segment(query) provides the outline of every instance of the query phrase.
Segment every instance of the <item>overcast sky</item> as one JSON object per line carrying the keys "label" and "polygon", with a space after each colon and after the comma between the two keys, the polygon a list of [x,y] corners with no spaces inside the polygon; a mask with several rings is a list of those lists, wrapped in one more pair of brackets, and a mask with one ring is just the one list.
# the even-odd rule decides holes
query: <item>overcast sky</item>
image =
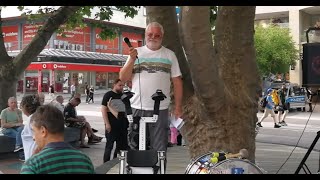
{"label": "overcast sky", "polygon": [[[17,8],[17,6],[9,6],[5,7],[3,10],[2,8],[1,17],[3,18],[10,17],[19,16],[24,12],[19,11]],[[27,8],[34,11],[35,11],[40,8],[38,7],[40,6],[25,6],[26,10]]]}

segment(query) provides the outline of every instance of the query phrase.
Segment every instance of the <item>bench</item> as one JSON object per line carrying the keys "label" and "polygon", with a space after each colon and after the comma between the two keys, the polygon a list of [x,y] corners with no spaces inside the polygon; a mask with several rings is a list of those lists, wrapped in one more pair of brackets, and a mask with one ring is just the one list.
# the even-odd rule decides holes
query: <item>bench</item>
{"label": "bench", "polygon": [[80,130],[79,128],[69,127],[65,127],[64,135],[65,141],[66,142],[67,142],[74,147],[79,147],[80,134]]}
{"label": "bench", "polygon": [[5,136],[1,133],[0,134],[0,153],[2,153],[13,152],[15,148],[15,140],[16,139],[12,138]]}
{"label": "bench", "polygon": [[[65,138],[65,142],[67,142],[74,147],[78,147],[79,145],[80,134],[80,130],[79,128],[65,127],[65,131],[64,134]],[[15,138],[11,138],[3,135],[1,132],[1,127],[0,129],[0,153],[9,153],[14,151],[15,147]]]}

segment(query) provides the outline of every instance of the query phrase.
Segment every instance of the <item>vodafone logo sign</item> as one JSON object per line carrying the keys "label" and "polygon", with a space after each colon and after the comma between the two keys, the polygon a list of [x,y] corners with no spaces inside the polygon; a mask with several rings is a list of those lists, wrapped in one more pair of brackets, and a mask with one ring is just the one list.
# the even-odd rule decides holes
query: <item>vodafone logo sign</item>
{"label": "vodafone logo sign", "polygon": [[64,65],[60,65],[54,64],[53,67],[55,69],[59,68],[60,69],[66,69],[68,67]]}
{"label": "vodafone logo sign", "polygon": [[48,67],[46,66],[48,65],[44,64],[42,65],[43,69],[46,69]]}

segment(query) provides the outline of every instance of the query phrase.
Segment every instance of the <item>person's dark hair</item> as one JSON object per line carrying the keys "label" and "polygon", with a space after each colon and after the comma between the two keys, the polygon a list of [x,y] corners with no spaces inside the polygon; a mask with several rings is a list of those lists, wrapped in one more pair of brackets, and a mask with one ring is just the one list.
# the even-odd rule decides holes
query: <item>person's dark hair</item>
{"label": "person's dark hair", "polygon": [[81,103],[81,99],[79,98],[74,98],[75,101],[79,103]]}
{"label": "person's dark hair", "polygon": [[118,79],[115,80],[113,84],[115,85],[116,84],[122,80],[118,78]]}
{"label": "person's dark hair", "polygon": [[21,102],[20,104],[20,108],[22,108],[30,114],[33,114],[36,110],[41,104],[40,105],[40,100],[38,95],[27,95],[23,97]]}
{"label": "person's dark hair", "polygon": [[46,128],[50,134],[63,134],[64,132],[64,118],[62,112],[57,108],[53,106],[49,105],[41,105],[43,106],[39,106],[36,111],[31,118],[30,121],[35,127],[39,128],[42,126]]}

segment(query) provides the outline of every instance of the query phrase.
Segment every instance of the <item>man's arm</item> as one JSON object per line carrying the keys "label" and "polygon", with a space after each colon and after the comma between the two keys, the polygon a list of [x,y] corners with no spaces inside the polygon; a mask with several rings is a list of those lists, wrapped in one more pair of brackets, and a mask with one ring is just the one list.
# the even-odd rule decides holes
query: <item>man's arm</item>
{"label": "man's arm", "polygon": [[21,123],[6,123],[6,120],[5,119],[1,119],[1,127],[4,128],[12,128],[17,126],[19,126],[17,125]]}
{"label": "man's arm", "polygon": [[136,48],[135,50],[132,46],[129,51],[129,56],[125,65],[121,69],[119,73],[119,79],[121,79],[121,81],[125,82],[129,80],[131,80],[133,68],[134,67],[134,63],[138,54]]}
{"label": "man's arm", "polygon": [[75,122],[84,121],[76,117],[72,110],[72,107],[67,105],[64,110],[64,116],[66,121],[71,121]]}
{"label": "man's arm", "polygon": [[182,115],[182,106],[183,90],[183,83],[181,77],[182,76],[177,76],[179,77],[173,77],[172,79],[174,91],[174,96],[175,102],[174,113],[176,118],[180,118]]}

